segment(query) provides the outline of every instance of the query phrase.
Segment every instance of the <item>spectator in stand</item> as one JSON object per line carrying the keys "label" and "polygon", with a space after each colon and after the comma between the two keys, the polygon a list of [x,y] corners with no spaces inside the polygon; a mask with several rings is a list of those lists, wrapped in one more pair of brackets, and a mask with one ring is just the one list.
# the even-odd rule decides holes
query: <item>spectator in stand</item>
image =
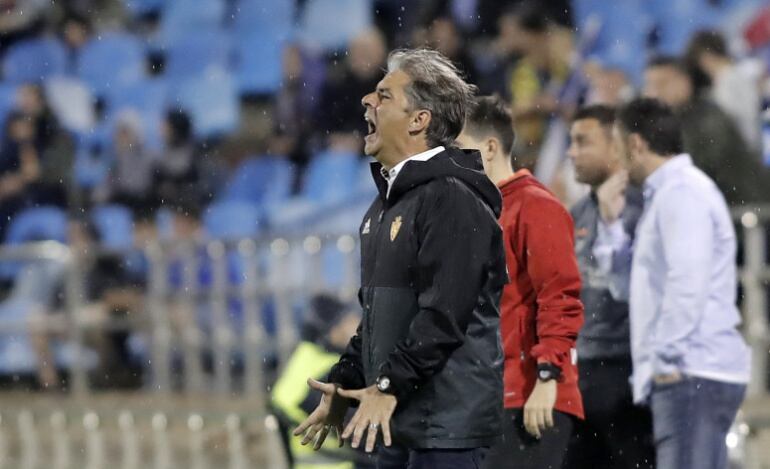
{"label": "spectator in stand", "polygon": [[75,70],[77,60],[77,56],[82,47],[89,41],[92,33],[92,26],[89,17],[81,15],[72,11],[62,19],[59,26],[59,35],[67,49],[68,55],[68,64],[71,70]]}
{"label": "spectator in stand", "polygon": [[71,177],[74,158],[74,146],[72,137],[62,128],[56,116],[49,106],[42,87],[35,84],[25,84],[19,88],[17,96],[18,109],[30,122],[34,130],[33,143],[40,160],[40,179],[34,186],[34,198],[33,203],[44,205],[54,205],[66,208],[71,188]]}
{"label": "spectator in stand", "polygon": [[639,190],[627,184],[628,178],[619,155],[612,143],[612,130],[615,120],[615,110],[609,106],[593,105],[579,110],[573,120],[570,132],[571,140],[568,155],[574,164],[577,181],[591,187],[591,192],[576,203],[571,212],[575,222],[575,247],[582,280],[581,299],[585,307],[585,322],[577,341],[579,380],[586,420],[577,423],[567,453],[565,469],[607,468],[611,469],[654,468],[655,453],[652,438],[652,420],[649,410],[634,405],[629,382],[632,368],[628,303],[631,254],[628,249],[634,237],[635,228],[642,211],[643,198]]}
{"label": "spectator in stand", "polygon": [[349,52],[346,60],[334,63],[330,66],[328,81],[321,91],[321,97],[316,120],[316,128],[326,133],[330,146],[357,152],[361,149],[361,136],[364,128],[361,121],[360,97],[366,94],[376,87],[385,66],[386,46],[382,33],[376,29],[370,29],[354,38],[349,45]]}
{"label": "spectator in stand", "polygon": [[35,129],[33,123],[24,115],[17,111],[12,113],[7,117],[4,137],[0,151],[0,237],[4,237],[10,218],[31,202],[30,187],[40,179],[40,161],[39,154],[35,141]]}
{"label": "spectator in stand", "polygon": [[544,138],[550,116],[558,110],[557,92],[569,74],[570,34],[553,25],[537,4],[526,2],[508,9],[500,19],[500,33],[494,44],[501,61],[497,72],[493,73],[504,87],[498,90],[502,96],[510,97],[514,120],[518,136],[514,149],[520,167],[532,169]]}
{"label": "spectator in stand", "polygon": [[691,155],[694,164],[712,178],[730,204],[738,204],[755,202],[763,199],[763,189],[760,184],[761,167],[758,155],[752,152],[732,119],[710,100],[696,95],[692,77],[682,60],[670,57],[659,57],[649,62],[644,75],[644,96],[658,99],[673,109],[681,121],[683,136],[684,150]]}
{"label": "spectator in stand", "polygon": [[603,62],[599,60],[592,60],[587,63],[583,69],[588,85],[588,89],[585,98],[585,105],[593,105],[618,106],[628,101],[633,98],[635,91],[632,83],[630,82],[629,77],[620,64],[614,64],[610,62]]}
{"label": "spectator in stand", "polygon": [[478,79],[478,75],[475,63],[465,47],[465,41],[458,28],[456,23],[448,16],[441,16],[432,21],[427,29],[417,29],[414,34],[414,43],[424,43],[429,47],[437,50],[453,61],[464,74],[466,79],[470,83],[476,83]]}
{"label": "spectator in stand", "polygon": [[135,110],[125,110],[117,118],[114,133],[112,146],[107,157],[111,165],[110,171],[106,181],[94,194],[96,202],[106,202],[124,204],[135,212],[152,203],[152,193],[153,173],[156,163],[156,155],[145,148],[143,137],[143,122],[141,117]]}
{"label": "spectator in stand", "polygon": [[308,139],[312,131],[312,122],[309,115],[316,111],[313,95],[317,87],[308,85],[309,79],[302,50],[296,45],[290,45],[284,48],[283,59],[283,76],[282,85],[275,96],[273,103],[273,113],[275,138],[285,151],[285,155],[293,162],[303,168],[309,158]]}
{"label": "spectator in stand", "polygon": [[0,56],[14,43],[22,39],[30,37],[42,31],[45,25],[45,17],[52,4],[47,0],[0,0]]}
{"label": "spectator in stand", "polygon": [[687,52],[688,64],[707,77],[711,87],[710,96],[717,105],[735,121],[745,141],[753,148],[758,149],[760,145],[760,119],[759,115],[761,108],[760,80],[762,76],[762,64],[751,60],[737,61],[730,56],[726,42],[722,34],[716,31],[705,30],[697,33],[691,38]]}
{"label": "spectator in stand", "polygon": [[192,126],[190,118],[183,110],[171,110],[166,113],[162,126],[162,133],[165,144],[165,149],[156,163],[153,178],[152,187],[155,193],[154,199],[156,204],[172,204],[182,200],[188,200],[202,203],[203,197],[198,193],[199,169],[196,164],[194,142],[192,136]]}
{"label": "spectator in stand", "polygon": [[635,403],[651,405],[658,469],[726,469],[728,465],[725,438],[743,400],[750,374],[750,356],[748,348],[739,330],[741,319],[736,303],[736,234],[725,199],[711,179],[695,166],[686,152],[678,117],[668,106],[654,99],[637,99],[620,110],[613,130],[616,148],[620,151],[631,183],[644,188],[644,211],[636,229],[630,281],[630,310],[633,396]]}
{"label": "spectator in stand", "polygon": [[[133,277],[126,268],[121,256],[98,252],[99,233],[91,223],[81,220],[75,220],[69,223],[68,241],[85,274],[84,283],[85,303],[82,307],[81,316],[87,331],[84,337],[85,345],[95,350],[99,358],[99,363],[91,372],[91,384],[100,388],[133,387],[140,384],[140,370],[130,364],[128,322],[135,320],[143,309],[142,281]],[[60,378],[56,365],[52,345],[68,340],[63,313],[65,270],[63,265],[56,280],[58,293],[53,304],[32,317],[32,336],[39,362],[38,375],[42,388],[60,389]],[[58,330],[51,330],[50,324],[59,325]],[[122,321],[123,327],[114,328]]]}

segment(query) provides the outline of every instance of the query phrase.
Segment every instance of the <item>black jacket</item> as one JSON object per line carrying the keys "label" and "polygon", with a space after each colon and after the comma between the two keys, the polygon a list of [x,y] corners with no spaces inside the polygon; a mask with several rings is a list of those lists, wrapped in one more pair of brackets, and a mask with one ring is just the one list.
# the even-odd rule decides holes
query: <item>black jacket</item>
{"label": "black jacket", "polygon": [[380,374],[390,377],[398,402],[392,422],[393,437],[408,448],[470,448],[492,445],[501,433],[502,399],[502,353],[499,336],[499,302],[502,288],[507,279],[501,231],[496,221],[502,205],[500,193],[483,173],[479,153],[449,149],[426,161],[408,161],[400,172],[387,199],[387,184],[380,172],[381,164],[373,163],[372,172],[380,193],[364,217],[361,227],[362,275],[359,298],[363,311],[362,322],[340,361],[331,371],[330,380],[348,388],[356,389],[372,385]]}

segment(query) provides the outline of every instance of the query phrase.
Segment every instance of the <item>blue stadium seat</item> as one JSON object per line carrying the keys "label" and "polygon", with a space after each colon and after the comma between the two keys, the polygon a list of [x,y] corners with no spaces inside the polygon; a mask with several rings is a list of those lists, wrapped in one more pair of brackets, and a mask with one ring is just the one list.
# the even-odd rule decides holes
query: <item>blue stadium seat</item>
{"label": "blue stadium seat", "polygon": [[296,12],[296,0],[237,0],[235,6],[235,17],[234,26],[239,35],[259,31],[269,36],[282,40],[289,39],[293,30]]}
{"label": "blue stadium seat", "polygon": [[11,46],[7,52],[3,61],[3,73],[4,79],[13,83],[41,82],[47,78],[65,73],[67,60],[64,47],[58,40],[52,37],[39,38],[21,41]]}
{"label": "blue stadium seat", "polygon": [[329,202],[341,200],[350,195],[354,192],[359,168],[359,156],[353,153],[339,152],[328,150],[314,156],[307,169],[302,191],[302,195],[315,202]]}
{"label": "blue stadium seat", "polygon": [[7,116],[14,108],[16,104],[16,99],[17,87],[12,84],[0,82],[0,139],[4,137],[5,126],[4,124]]}
{"label": "blue stadium seat", "polygon": [[6,237],[6,243],[13,244],[19,244],[34,240],[53,240],[65,243],[67,239],[67,217],[64,211],[60,208],[49,206],[42,206],[24,210],[12,218],[10,224]]}
{"label": "blue stadium seat", "polygon": [[190,115],[193,125],[195,136],[201,139],[205,139],[234,131],[238,124],[240,105],[234,79],[225,70],[219,70],[194,79],[188,80],[179,87],[176,99],[176,104]]}
{"label": "blue stadium seat", "polygon": [[282,69],[283,41],[272,35],[268,32],[256,30],[251,33],[238,36],[235,54],[235,73],[237,78],[239,93],[244,94],[251,94],[262,95],[275,93],[280,87],[283,73]]}
{"label": "blue stadium seat", "polygon": [[715,2],[707,0],[651,0],[646,3],[646,7],[651,14],[655,22],[657,34],[657,40],[656,49],[659,54],[678,55],[684,53],[688,42],[693,33],[701,29],[718,27],[725,13],[722,7]]}
{"label": "blue stadium seat", "polygon": [[249,202],[260,205],[280,202],[288,198],[294,176],[294,169],[285,157],[264,155],[245,160],[234,172],[222,192],[220,200],[226,201],[237,200]]}
{"label": "blue stadium seat", "polygon": [[334,51],[346,47],[352,38],[365,30],[371,25],[373,8],[371,0],[306,0],[302,17],[299,22],[300,27],[299,34],[301,43],[312,50]]}
{"label": "blue stadium seat", "polygon": [[140,80],[145,73],[145,51],[141,42],[136,37],[126,34],[114,33],[96,37],[86,44],[79,54],[78,61],[78,75],[90,88],[95,95],[103,96],[115,88],[121,89]]}
{"label": "blue stadium seat", "polygon": [[164,6],[161,17],[160,34],[161,45],[171,46],[188,35],[210,30],[218,29],[224,26],[224,21],[226,10],[226,2],[222,0],[166,0]]}
{"label": "blue stadium seat", "polygon": [[75,159],[73,167],[73,175],[75,184],[82,189],[92,189],[105,181],[112,163],[109,159],[109,154],[108,149],[112,142],[112,136],[108,125],[101,125],[86,133],[80,133],[76,135],[76,150]]}
{"label": "blue stadium seat", "polygon": [[253,237],[258,234],[260,226],[260,211],[255,205],[250,203],[237,201],[230,201],[226,202],[218,202],[211,205],[205,210],[203,218],[203,224],[206,231],[209,236],[214,239],[235,239],[247,237]]}
{"label": "blue stadium seat", "polygon": [[159,149],[162,145],[161,125],[168,103],[168,82],[161,78],[146,78],[127,86],[111,90],[110,94],[106,96],[106,113],[109,120],[115,117],[123,110],[128,108],[136,110],[142,117],[144,124],[145,143],[152,149]]}
{"label": "blue stadium seat", "polygon": [[197,77],[212,69],[229,69],[231,52],[231,39],[226,32],[219,30],[205,30],[188,34],[179,38],[166,49],[167,59],[165,69],[165,74],[173,85],[193,77]]}
{"label": "blue stadium seat", "polygon": [[133,244],[133,224],[131,211],[127,207],[120,205],[102,205],[92,209],[91,216],[96,228],[99,232],[102,244],[108,248],[113,249],[129,249]]}

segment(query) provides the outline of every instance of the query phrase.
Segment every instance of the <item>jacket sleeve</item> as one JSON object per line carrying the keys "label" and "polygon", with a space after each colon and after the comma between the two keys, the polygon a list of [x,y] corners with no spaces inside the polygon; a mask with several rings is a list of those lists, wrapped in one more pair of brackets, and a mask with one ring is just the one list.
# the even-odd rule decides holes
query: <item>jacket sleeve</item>
{"label": "jacket sleeve", "polygon": [[572,218],[563,206],[555,199],[532,199],[523,205],[518,225],[520,230],[512,239],[516,239],[518,246],[513,246],[524,259],[524,263],[536,294],[536,327],[538,342],[531,350],[531,355],[539,362],[549,362],[561,368],[568,363],[584,318],[583,306],[580,300],[581,280],[574,250],[574,230]]}
{"label": "jacket sleeve", "polygon": [[350,340],[345,351],[338,362],[334,365],[329,373],[327,381],[332,383],[336,383],[345,389],[361,389],[365,387],[362,358],[361,324],[359,324],[356,333]]}
{"label": "jacket sleeve", "polygon": [[395,394],[399,400],[404,399],[427,379],[441,370],[454,350],[463,344],[468,325],[487,275],[490,262],[499,261],[492,256],[504,256],[499,239],[499,228],[493,217],[465,187],[458,187],[459,181],[441,180],[433,183],[428,187],[416,221],[417,238],[419,243],[416,264],[416,287],[419,310],[412,322],[404,340],[400,341],[380,369],[380,373],[389,377]]}

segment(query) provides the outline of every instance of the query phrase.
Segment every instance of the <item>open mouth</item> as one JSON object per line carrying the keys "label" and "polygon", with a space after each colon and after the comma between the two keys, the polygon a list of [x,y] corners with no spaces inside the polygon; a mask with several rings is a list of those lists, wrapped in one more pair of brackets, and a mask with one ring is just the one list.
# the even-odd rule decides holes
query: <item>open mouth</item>
{"label": "open mouth", "polygon": [[376,125],[368,116],[364,116],[367,124],[367,128],[368,132],[367,131],[367,136],[369,136],[374,134],[376,130]]}

